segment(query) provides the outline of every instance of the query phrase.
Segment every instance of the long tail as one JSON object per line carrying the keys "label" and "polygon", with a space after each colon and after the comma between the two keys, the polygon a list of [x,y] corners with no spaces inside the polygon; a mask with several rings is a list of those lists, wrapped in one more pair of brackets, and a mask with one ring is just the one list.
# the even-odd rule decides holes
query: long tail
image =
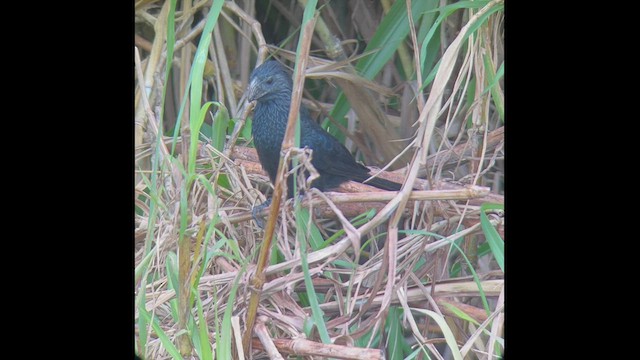
{"label": "long tail", "polygon": [[364,178],[360,181],[365,184],[373,186],[384,190],[393,191],[398,191],[400,190],[402,185],[398,183],[387,180],[382,178],[376,177],[377,178],[373,178],[369,181],[365,182],[362,181],[367,179],[365,178]]}

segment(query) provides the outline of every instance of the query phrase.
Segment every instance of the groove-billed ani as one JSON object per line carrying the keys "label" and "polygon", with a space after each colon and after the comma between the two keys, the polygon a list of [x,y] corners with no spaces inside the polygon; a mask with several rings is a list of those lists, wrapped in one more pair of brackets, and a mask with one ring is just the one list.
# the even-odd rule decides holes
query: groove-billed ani
{"label": "groove-billed ani", "polygon": [[[258,100],[254,111],[252,133],[256,149],[262,166],[269,175],[271,181],[274,185],[279,161],[281,148],[286,128],[290,108],[292,88],[292,80],[289,72],[285,67],[275,60],[269,60],[254,70],[251,75],[247,92],[248,101]],[[371,176],[368,168],[356,162],[350,152],[338,140],[323,129],[311,118],[307,109],[301,103],[300,110],[301,134],[300,141],[300,147],[307,147],[313,150],[311,163],[321,175],[309,185],[322,191],[336,187],[345,181],[352,180],[362,183]],[[380,178],[374,178],[365,183],[381,189],[396,191],[402,188],[400,184]],[[288,197],[293,197],[292,178],[288,177]]]}

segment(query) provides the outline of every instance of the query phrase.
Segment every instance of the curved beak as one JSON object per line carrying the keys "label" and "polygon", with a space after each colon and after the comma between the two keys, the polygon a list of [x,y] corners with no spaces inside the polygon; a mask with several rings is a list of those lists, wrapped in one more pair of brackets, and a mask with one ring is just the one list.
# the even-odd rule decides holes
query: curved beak
{"label": "curved beak", "polygon": [[261,88],[260,85],[259,81],[254,78],[250,82],[248,86],[246,94],[247,94],[247,100],[250,102],[256,100],[260,98],[264,95],[264,93]]}

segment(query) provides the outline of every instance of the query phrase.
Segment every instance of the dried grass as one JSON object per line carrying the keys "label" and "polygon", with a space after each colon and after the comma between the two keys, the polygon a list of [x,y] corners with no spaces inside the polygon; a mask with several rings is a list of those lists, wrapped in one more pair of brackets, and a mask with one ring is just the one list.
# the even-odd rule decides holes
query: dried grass
{"label": "dried grass", "polygon": [[[256,263],[265,233],[251,219],[251,207],[263,202],[271,186],[242,130],[249,112],[243,94],[253,57],[262,62],[276,48],[264,39],[265,14],[253,12],[254,1],[225,2],[208,47],[202,98],[214,98],[227,108],[235,124],[222,149],[201,140],[196,146],[196,180],[188,179],[189,138],[170,134],[179,111],[168,103],[180,104],[185,93],[198,38],[205,27],[210,1],[187,1],[175,11],[176,38],[172,76],[165,82],[169,1],[137,1],[136,6],[136,178],[135,281],[136,303],[136,347],[146,359],[182,358],[208,358],[205,342],[215,358],[336,358],[340,359],[381,358],[395,352],[400,359],[417,350],[419,358],[494,358],[503,351],[504,274],[488,249],[487,225],[504,238],[504,213],[498,210],[483,210],[483,203],[503,203],[502,166],[504,135],[500,113],[504,97],[501,85],[492,80],[502,63],[503,12],[493,12],[502,1],[483,2],[480,8],[461,9],[460,23],[444,21],[440,33],[442,48],[439,67],[432,82],[424,72],[411,82],[399,75],[417,73],[422,21],[409,11],[409,21],[416,26],[401,46],[404,60],[387,64],[373,80],[358,74],[351,64],[358,61],[358,54],[347,58],[317,52],[332,37],[316,33],[313,38],[305,76],[316,85],[313,102],[320,107],[336,100],[337,90],[347,88],[360,94],[351,97],[359,124],[350,136],[366,159],[383,159],[382,167],[397,158],[397,171],[379,171],[379,176],[406,184],[400,192],[383,192],[363,184],[347,183],[334,192],[308,192],[301,206],[310,209],[309,218],[289,201],[279,208],[271,260],[264,270],[264,284],[255,289]],[[329,5],[317,18],[327,32],[344,40],[343,51],[354,51],[346,39],[370,39],[392,4],[382,2],[382,6],[346,16],[356,20],[345,24],[344,15]],[[290,21],[289,35],[301,26],[302,12],[295,2],[273,1],[269,11]],[[252,291],[259,296],[251,352],[244,351],[241,338],[247,334],[248,303]],[[315,311],[323,311],[323,325],[334,344],[324,344],[317,327],[309,327]],[[277,45],[280,58],[295,59],[295,41]],[[185,110],[181,130],[188,134],[190,113]],[[317,307],[308,304],[310,286],[319,303]],[[377,125],[362,117],[365,112],[375,114]],[[490,225],[480,223],[481,210],[487,213]],[[243,58],[229,59],[229,46]],[[363,5],[349,0],[348,9],[355,10]],[[333,81],[341,87],[326,86],[324,81]],[[395,142],[401,135],[409,137],[402,143]]]}

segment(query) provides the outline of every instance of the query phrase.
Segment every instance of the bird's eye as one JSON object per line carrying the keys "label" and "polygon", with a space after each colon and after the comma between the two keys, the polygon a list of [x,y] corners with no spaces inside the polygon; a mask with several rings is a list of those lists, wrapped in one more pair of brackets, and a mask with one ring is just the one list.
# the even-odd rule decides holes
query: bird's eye
{"label": "bird's eye", "polygon": [[267,79],[266,82],[269,86],[270,85],[273,83],[273,77],[272,79],[271,77]]}

